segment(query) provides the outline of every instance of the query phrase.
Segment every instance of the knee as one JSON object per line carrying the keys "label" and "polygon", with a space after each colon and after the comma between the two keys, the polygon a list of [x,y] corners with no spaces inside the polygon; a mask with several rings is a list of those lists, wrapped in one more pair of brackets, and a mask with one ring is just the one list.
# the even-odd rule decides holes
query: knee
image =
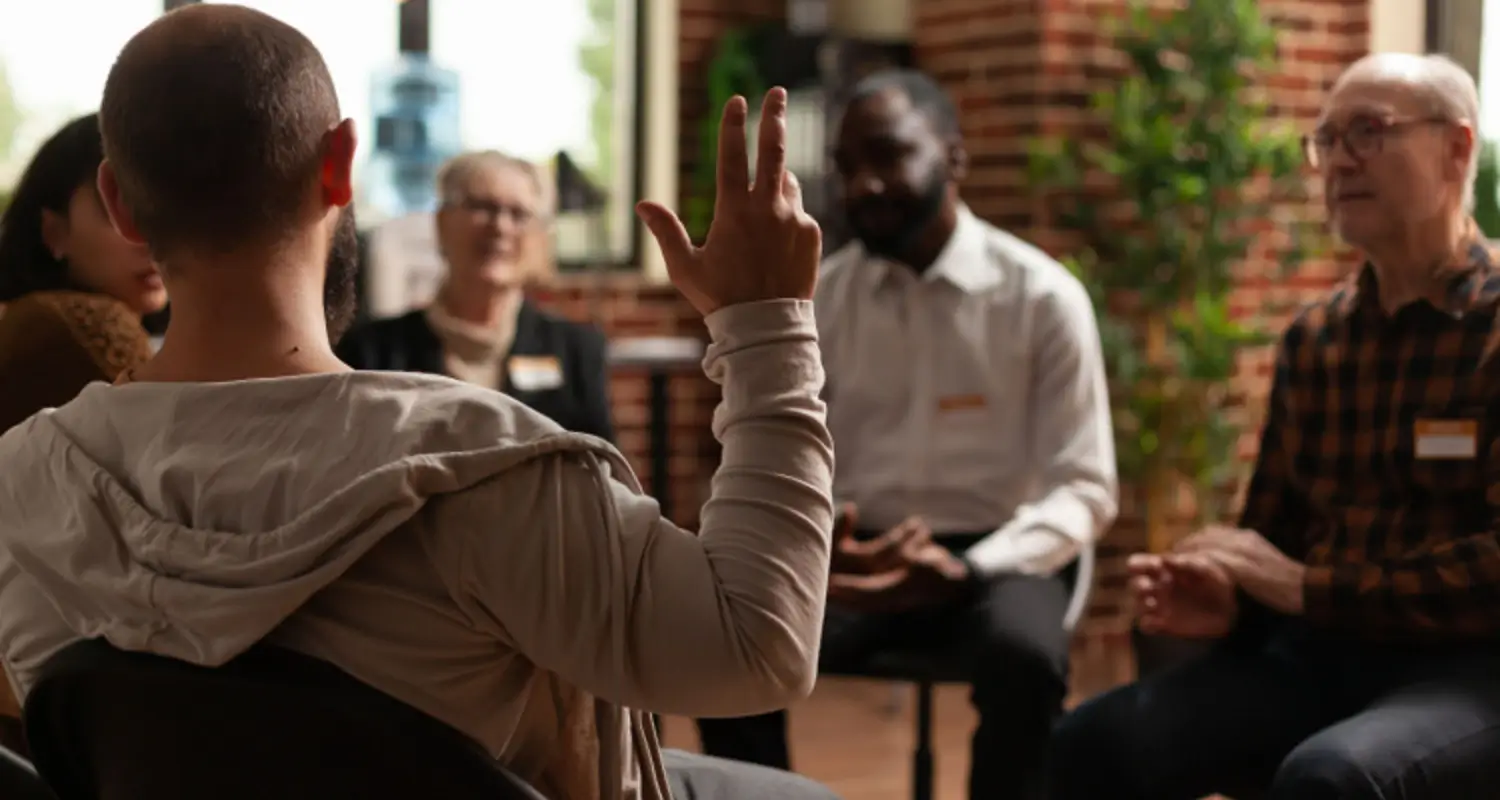
{"label": "knee", "polygon": [[1355,752],[1332,742],[1306,745],[1297,749],[1285,759],[1276,772],[1266,800],[1380,800],[1383,795],[1376,780]]}
{"label": "knee", "polygon": [[1068,643],[1065,635],[1057,642],[1044,642],[1033,636],[1002,634],[992,634],[981,643],[974,664],[975,672],[972,681],[978,703],[983,704],[984,698],[992,694],[1005,698],[1006,705],[1013,705],[1016,697],[1027,697],[1052,705],[1060,704],[1067,691]]}
{"label": "knee", "polygon": [[1135,784],[1128,772],[1135,759],[1129,751],[1128,740],[1129,733],[1111,708],[1117,699],[1108,694],[1083,705],[1060,719],[1053,729],[1047,757],[1049,794],[1055,800],[1091,800],[1102,797],[1134,797],[1126,788]]}

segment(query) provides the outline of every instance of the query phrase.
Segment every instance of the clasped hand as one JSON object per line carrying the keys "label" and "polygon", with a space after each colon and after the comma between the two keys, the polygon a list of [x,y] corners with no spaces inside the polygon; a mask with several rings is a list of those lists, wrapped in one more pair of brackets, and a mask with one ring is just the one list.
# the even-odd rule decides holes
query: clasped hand
{"label": "clasped hand", "polygon": [[830,602],[858,610],[886,613],[941,605],[960,596],[969,580],[969,571],[964,561],[933,540],[932,531],[921,518],[910,518],[873,539],[861,541],[856,538],[857,512],[854,506],[846,505],[841,509],[835,524],[829,591]]}
{"label": "clasped hand", "polygon": [[1305,575],[1305,566],[1291,558],[1257,532],[1224,526],[1211,526],[1183,540],[1166,555],[1138,554],[1128,560],[1132,591],[1137,601],[1141,631],[1181,637],[1216,637],[1228,633],[1238,617],[1239,607],[1236,590],[1241,589],[1260,603],[1286,614],[1300,614],[1303,609],[1302,583]]}

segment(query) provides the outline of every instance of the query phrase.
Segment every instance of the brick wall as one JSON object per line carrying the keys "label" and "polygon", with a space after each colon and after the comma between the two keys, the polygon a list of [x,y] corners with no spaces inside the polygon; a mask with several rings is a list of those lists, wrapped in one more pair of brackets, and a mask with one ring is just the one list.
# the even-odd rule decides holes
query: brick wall
{"label": "brick wall", "polygon": [[[671,286],[647,285],[634,275],[619,275],[597,280],[581,276],[565,277],[535,295],[541,303],[571,318],[594,321],[612,338],[640,336],[706,336],[701,320]],[[691,189],[691,178],[699,148],[698,127],[708,110],[706,72],[716,39],[729,28],[785,19],[786,0],[680,0],[679,36],[680,180],[683,198]],[[686,526],[695,527],[719,453],[708,427],[719,396],[718,389],[695,369],[672,377],[669,384],[672,410],[670,472],[672,480],[671,518]],[[647,378],[640,370],[620,370],[611,383],[620,448],[650,488],[648,456]]]}
{"label": "brick wall", "polygon": [[[642,336],[688,336],[707,339],[702,320],[671,286],[644,285],[636,275],[618,275],[599,280],[570,276],[532,294],[542,305],[575,320],[594,322],[612,339]],[[669,469],[672,491],[668,516],[691,529],[697,525],[699,511],[707,495],[708,481],[718,462],[718,449],[709,430],[711,415],[720,395],[717,388],[694,367],[672,375],[668,382],[671,410]],[[612,377],[610,387],[618,444],[649,491],[655,491],[650,472],[648,428],[648,377],[639,369],[618,369]]]}
{"label": "brick wall", "polygon": [[[943,82],[960,106],[973,168],[963,193],[978,215],[1014,230],[1060,255],[1067,238],[1048,228],[1025,188],[1026,142],[1034,136],[1088,136],[1087,95],[1109,85],[1121,62],[1101,33],[1101,18],[1121,11],[1124,0],[925,0],[916,4],[914,40],[919,64]],[[1323,95],[1344,66],[1368,50],[1369,6],[1367,0],[1261,0],[1263,9],[1280,31],[1281,70],[1267,81],[1277,117],[1308,126],[1318,113]],[[1143,530],[1127,496],[1121,521],[1101,545],[1101,567],[1091,612],[1075,643],[1075,690],[1087,694],[1131,678],[1132,670],[1129,646],[1130,617],[1123,571],[1124,556],[1143,545]],[[1236,301],[1242,309],[1252,309],[1271,299],[1301,299],[1327,288],[1347,264],[1332,258],[1309,265],[1286,281],[1272,281],[1270,264],[1249,264]],[[1270,353],[1258,352],[1244,358],[1238,390],[1243,403],[1258,414],[1268,387]],[[1243,456],[1253,458],[1254,435],[1247,431]]]}
{"label": "brick wall", "polygon": [[[945,84],[959,105],[972,162],[964,198],[978,214],[1059,253],[1066,241],[1046,226],[1024,187],[1026,142],[1039,135],[1084,135],[1088,92],[1107,86],[1120,62],[1100,34],[1100,17],[1123,8],[1123,0],[920,0],[914,4],[914,38],[919,64]],[[1278,116],[1306,125],[1315,117],[1324,92],[1342,68],[1368,49],[1369,13],[1367,0],[1261,0],[1281,32],[1282,70],[1268,82]],[[1131,516],[1127,497],[1125,516],[1104,542],[1093,608],[1075,643],[1075,690],[1084,695],[1131,678],[1129,607],[1124,590],[1123,558],[1143,542],[1139,522]],[[610,335],[702,335],[702,323],[670,287],[648,287],[630,275],[596,281],[570,277],[538,295],[546,303],[574,318],[595,320]],[[686,192],[698,150],[697,126],[707,112],[705,70],[716,37],[729,27],[783,18],[785,0],[681,0],[681,174]],[[673,378],[672,476],[675,497],[670,513],[683,524],[694,525],[719,453],[707,428],[718,390],[698,374],[691,372]],[[1271,283],[1264,265],[1249,265],[1238,300],[1248,310],[1268,299],[1293,299],[1317,292],[1332,282],[1346,265],[1332,260],[1311,264],[1289,280]],[[612,385],[622,448],[646,477],[646,384],[642,373],[619,374]],[[1247,408],[1260,409],[1267,386],[1269,355],[1257,352],[1244,359],[1239,389]],[[1253,457],[1254,437],[1247,433],[1244,457]]]}
{"label": "brick wall", "polygon": [[680,0],[679,60],[680,66],[679,106],[682,123],[679,156],[681,194],[684,198],[692,189],[692,177],[700,147],[699,127],[707,114],[717,114],[719,109],[708,109],[707,67],[712,57],[715,43],[721,34],[731,28],[752,26],[769,22],[785,22],[788,0]]}

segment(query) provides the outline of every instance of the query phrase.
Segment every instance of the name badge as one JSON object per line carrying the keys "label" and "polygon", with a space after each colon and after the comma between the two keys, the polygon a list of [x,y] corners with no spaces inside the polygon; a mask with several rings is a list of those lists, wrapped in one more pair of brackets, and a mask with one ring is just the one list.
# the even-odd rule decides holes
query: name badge
{"label": "name badge", "polygon": [[938,410],[943,413],[984,409],[987,405],[987,399],[982,393],[963,394],[942,396],[938,400]]}
{"label": "name badge", "polygon": [[1415,458],[1426,460],[1464,460],[1477,458],[1478,436],[1478,426],[1475,420],[1448,420],[1420,419],[1415,422]]}
{"label": "name badge", "polygon": [[516,390],[529,392],[555,389],[563,385],[563,376],[559,359],[554,356],[514,356],[509,359],[507,367],[510,383]]}

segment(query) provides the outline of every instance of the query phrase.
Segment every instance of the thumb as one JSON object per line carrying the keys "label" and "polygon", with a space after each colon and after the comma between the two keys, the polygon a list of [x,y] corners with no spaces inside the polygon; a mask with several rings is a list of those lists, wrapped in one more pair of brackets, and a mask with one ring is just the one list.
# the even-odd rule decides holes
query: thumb
{"label": "thumb", "polygon": [[837,512],[834,529],[834,541],[842,541],[852,539],[857,528],[857,507],[852,503],[844,503],[839,508]]}
{"label": "thumb", "polygon": [[797,213],[803,212],[803,192],[798,179],[792,172],[788,171],[784,175],[784,179],[781,191],[782,198],[786,201],[793,211]]}
{"label": "thumb", "polygon": [[684,266],[692,256],[693,246],[689,236],[680,219],[672,212],[660,204],[652,201],[643,201],[637,205],[637,214],[657,242],[668,266],[674,269]]}

